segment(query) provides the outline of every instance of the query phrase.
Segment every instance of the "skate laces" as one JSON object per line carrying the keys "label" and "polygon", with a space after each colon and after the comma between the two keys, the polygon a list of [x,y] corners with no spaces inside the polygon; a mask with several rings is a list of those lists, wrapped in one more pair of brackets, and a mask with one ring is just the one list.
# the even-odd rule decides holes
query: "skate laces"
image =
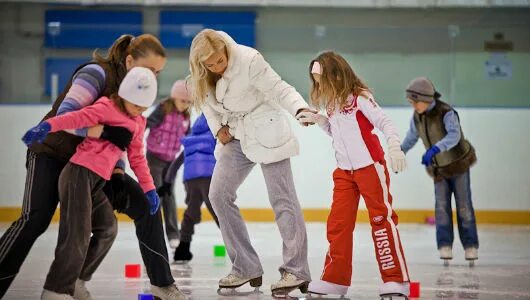
{"label": "skate laces", "polygon": [[240,278],[235,275],[230,273],[229,275],[224,278],[224,279],[229,281],[240,280]]}
{"label": "skate laces", "polygon": [[222,284],[229,284],[233,282],[238,280],[239,278],[234,275],[230,273],[226,276],[220,279],[219,283]]}
{"label": "skate laces", "polygon": [[282,273],[281,280],[279,280],[285,282],[292,281],[296,281],[297,279],[297,277],[293,274],[285,271],[283,272]]}

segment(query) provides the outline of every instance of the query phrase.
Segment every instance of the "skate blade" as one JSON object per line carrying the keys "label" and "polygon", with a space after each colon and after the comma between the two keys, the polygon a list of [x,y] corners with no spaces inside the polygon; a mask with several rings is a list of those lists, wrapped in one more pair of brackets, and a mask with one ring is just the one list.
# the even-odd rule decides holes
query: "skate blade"
{"label": "skate blade", "polygon": [[186,265],[191,261],[189,260],[174,260],[173,264],[180,265]]}
{"label": "skate blade", "polygon": [[312,292],[308,292],[306,300],[307,299],[314,299],[333,300],[352,300],[349,298],[347,298],[343,295],[339,296],[324,294]]}
{"label": "skate blade", "polygon": [[443,263],[444,266],[447,267],[450,265],[450,260],[452,259],[443,259],[444,262]]}
{"label": "skate blade", "polygon": [[392,300],[393,298],[394,297],[398,297],[406,299],[404,300],[409,300],[408,295],[405,295],[401,293],[388,293],[384,294],[380,294],[380,299],[382,300],[389,299],[387,300]]}
{"label": "skate blade", "polygon": [[309,283],[308,282],[304,282],[296,286],[290,287],[280,288],[272,291],[272,296],[275,298],[287,298],[289,297],[289,293],[293,292],[295,290],[300,289],[301,292],[305,294],[308,293],[308,287]]}
{"label": "skate blade", "polygon": [[219,296],[223,296],[227,297],[232,296],[239,297],[243,297],[253,295],[259,295],[264,293],[258,289],[260,288],[258,287],[253,290],[249,291],[238,291],[237,288],[233,288],[223,287],[222,288],[218,288],[217,293]]}

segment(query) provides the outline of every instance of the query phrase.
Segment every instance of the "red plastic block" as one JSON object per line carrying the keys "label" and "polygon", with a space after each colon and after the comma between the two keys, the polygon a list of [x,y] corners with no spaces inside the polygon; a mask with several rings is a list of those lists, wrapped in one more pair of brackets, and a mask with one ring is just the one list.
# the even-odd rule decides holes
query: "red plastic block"
{"label": "red plastic block", "polygon": [[128,278],[137,278],[141,277],[141,265],[139,264],[126,264],[125,267],[125,277]]}
{"label": "red plastic block", "polygon": [[410,288],[409,297],[414,298],[419,298],[420,296],[420,282],[410,282]]}

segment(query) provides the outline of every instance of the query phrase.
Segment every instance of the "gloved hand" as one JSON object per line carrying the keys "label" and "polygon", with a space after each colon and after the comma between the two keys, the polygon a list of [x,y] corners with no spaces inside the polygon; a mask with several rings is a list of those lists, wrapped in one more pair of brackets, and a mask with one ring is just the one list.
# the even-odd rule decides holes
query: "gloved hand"
{"label": "gloved hand", "polygon": [[119,212],[123,211],[129,207],[129,193],[127,192],[126,185],[125,175],[120,173],[115,173],[111,175],[111,179],[107,182],[103,188],[104,193],[106,194],[114,209]]}
{"label": "gloved hand", "polygon": [[405,170],[407,166],[407,164],[405,154],[401,149],[400,143],[398,140],[394,139],[390,139],[388,142],[388,154],[390,159],[392,171],[395,173],[401,172]]}
{"label": "gloved hand", "polygon": [[435,155],[441,152],[441,150],[435,145],[434,145],[426,151],[424,155],[422,157],[422,161],[421,163],[427,167],[431,165],[432,164],[432,160]]}
{"label": "gloved hand", "polygon": [[26,132],[22,138],[22,141],[28,146],[29,146],[35,142],[42,143],[51,129],[51,125],[48,122],[44,121],[39,124],[38,125],[33,127]]}
{"label": "gloved hand", "polygon": [[306,126],[311,125],[316,123],[320,126],[323,126],[328,120],[326,117],[318,113],[314,112],[306,111],[302,111],[296,115],[296,118],[302,126]]}
{"label": "gloved hand", "polygon": [[160,200],[158,195],[154,189],[152,190],[151,190],[146,193],[145,194],[147,198],[150,205],[150,214],[153,215],[158,211],[160,204]]}
{"label": "gloved hand", "polygon": [[117,126],[104,125],[103,131],[100,137],[102,139],[109,141],[123,151],[125,151],[129,145],[132,139],[132,133],[127,129],[123,127]]}
{"label": "gloved hand", "polygon": [[156,190],[158,195],[161,197],[167,196],[171,194],[172,190],[172,184],[170,183],[165,182]]}

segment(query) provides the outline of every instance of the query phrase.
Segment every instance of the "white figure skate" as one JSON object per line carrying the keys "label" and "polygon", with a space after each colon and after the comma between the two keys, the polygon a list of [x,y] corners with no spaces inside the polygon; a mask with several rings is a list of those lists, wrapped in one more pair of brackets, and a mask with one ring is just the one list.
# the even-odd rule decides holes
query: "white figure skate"
{"label": "white figure skate", "polygon": [[384,299],[391,300],[395,298],[393,297],[400,297],[406,299],[404,300],[408,300],[408,296],[410,292],[410,286],[409,282],[403,282],[401,283],[397,282],[386,282],[380,286],[380,291],[379,289],[381,300],[386,300]]}
{"label": "white figure skate", "polygon": [[440,255],[440,259],[444,260],[444,266],[449,266],[449,261],[452,260],[453,257],[452,252],[452,247],[450,246],[441,246],[443,247],[439,248]]}
{"label": "white figure skate", "polygon": [[[317,280],[309,283],[308,292],[310,298],[322,298],[322,296],[329,295],[336,296],[340,296],[340,298],[333,298],[336,299],[346,299],[345,296],[347,293],[349,287],[347,286],[340,285],[321,280]],[[333,299],[331,298],[325,297],[325,299]]]}
{"label": "white figure skate", "polygon": [[284,271],[282,274],[282,278],[276,283],[271,285],[272,296],[276,298],[286,298],[290,292],[291,292],[299,288],[302,293],[307,293],[309,282],[305,280],[299,279],[294,274]]}
{"label": "white figure skate", "polygon": [[74,295],[73,297],[77,300],[93,300],[93,299],[90,293],[86,287],[86,281],[80,280],[82,279],[77,279],[75,284],[75,288]]}
{"label": "white figure skate", "polygon": [[187,298],[182,291],[181,291],[177,288],[175,284],[170,284],[170,285],[163,287],[159,287],[152,285],[151,288],[151,292],[155,300],[187,300]]}
{"label": "white figure skate", "polygon": [[[219,287],[217,291],[218,295],[223,296],[245,296],[253,294],[260,294],[261,292],[259,289],[260,286],[262,286],[262,276],[254,278],[240,278],[233,274],[229,274],[229,275],[219,280]],[[235,288],[241,287],[247,283],[252,287],[256,288],[252,291],[245,292],[239,291]]]}
{"label": "white figure skate", "polygon": [[469,262],[469,266],[472,267],[474,267],[474,263],[478,258],[478,249],[474,247],[470,247],[470,248],[465,249],[465,259]]}
{"label": "white figure skate", "polygon": [[76,300],[71,295],[67,294],[63,294],[55,293],[55,292],[44,289],[41,295],[41,300]]}

